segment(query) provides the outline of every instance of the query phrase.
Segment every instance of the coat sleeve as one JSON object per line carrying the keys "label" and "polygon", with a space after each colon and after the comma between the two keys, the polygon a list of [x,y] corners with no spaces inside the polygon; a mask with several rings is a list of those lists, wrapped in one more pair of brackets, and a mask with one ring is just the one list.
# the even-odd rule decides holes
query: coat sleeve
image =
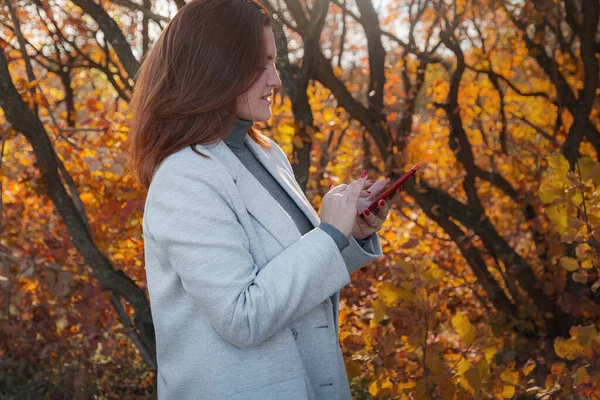
{"label": "coat sleeve", "polygon": [[258,345],[288,325],[292,321],[313,308],[350,282],[349,273],[334,240],[323,229],[315,228],[283,251],[259,270],[250,252],[250,242],[228,199],[228,195],[216,170],[212,175],[197,166],[184,166],[171,163],[156,171],[149,191],[144,216],[144,234],[149,237],[148,245],[157,244],[166,255],[172,267],[180,277],[184,290],[197,301],[215,329],[228,341],[241,348]]}
{"label": "coat sleeve", "polygon": [[[346,266],[349,273],[356,271],[370,262],[375,260],[382,256],[383,254],[379,236],[377,233],[373,233],[371,236],[363,240],[357,240],[351,235],[349,239],[350,243],[341,252],[343,258]],[[269,138],[269,139],[274,151],[278,154],[283,164],[288,170],[293,177],[295,175],[286,155],[276,142]]]}
{"label": "coat sleeve", "polygon": [[375,260],[383,255],[382,249],[378,233],[374,233],[366,239],[359,242],[351,235],[350,238],[350,243],[341,253],[349,273],[351,273],[359,269],[370,262]]}

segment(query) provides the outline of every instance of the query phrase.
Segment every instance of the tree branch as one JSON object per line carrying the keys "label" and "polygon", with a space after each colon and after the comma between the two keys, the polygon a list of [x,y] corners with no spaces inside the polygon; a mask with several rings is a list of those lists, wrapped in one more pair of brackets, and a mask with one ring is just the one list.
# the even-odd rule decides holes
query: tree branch
{"label": "tree branch", "polygon": [[138,63],[134,56],[130,46],[118,25],[103,8],[92,0],[71,0],[86,13],[92,17],[98,24],[106,39],[113,47],[130,79],[134,80],[138,69]]}

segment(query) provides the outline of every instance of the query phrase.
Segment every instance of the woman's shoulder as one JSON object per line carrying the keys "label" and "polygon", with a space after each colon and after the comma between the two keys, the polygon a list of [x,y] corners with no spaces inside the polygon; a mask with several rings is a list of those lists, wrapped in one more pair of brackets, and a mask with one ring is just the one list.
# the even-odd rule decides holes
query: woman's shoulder
{"label": "woman's shoulder", "polygon": [[224,182],[227,176],[225,168],[220,160],[211,149],[211,146],[197,146],[196,150],[207,156],[205,158],[187,146],[171,154],[160,162],[155,171],[148,191],[151,192],[153,188],[168,186],[173,186],[173,181],[186,182],[189,184],[197,183],[198,184],[203,183],[214,187],[219,186],[219,182]]}
{"label": "woman's shoulder", "polygon": [[[204,171],[213,173],[221,167],[221,163],[209,146],[196,146],[195,152],[189,145],[165,157],[158,165],[155,172],[155,177],[162,174],[183,173],[191,173],[200,174]],[[204,157],[197,153],[196,151],[208,156]]]}

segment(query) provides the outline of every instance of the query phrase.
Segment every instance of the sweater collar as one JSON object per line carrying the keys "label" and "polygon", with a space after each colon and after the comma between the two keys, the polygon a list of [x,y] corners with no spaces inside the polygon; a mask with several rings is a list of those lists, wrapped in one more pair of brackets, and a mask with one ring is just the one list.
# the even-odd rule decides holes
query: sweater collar
{"label": "sweater collar", "polygon": [[237,118],[233,126],[230,130],[228,136],[224,140],[228,146],[233,147],[239,148],[243,146],[249,129],[253,124],[255,122],[238,118]]}

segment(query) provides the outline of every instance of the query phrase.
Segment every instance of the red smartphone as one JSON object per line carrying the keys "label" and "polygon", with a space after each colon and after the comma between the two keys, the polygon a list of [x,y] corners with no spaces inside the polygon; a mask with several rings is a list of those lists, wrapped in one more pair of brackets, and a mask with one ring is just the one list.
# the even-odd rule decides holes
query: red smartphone
{"label": "red smartphone", "polygon": [[368,209],[372,212],[378,207],[378,203],[380,200],[384,200],[392,194],[406,181],[415,174],[419,167],[419,164],[415,164],[414,166],[401,177],[389,188],[367,207],[364,210]]}

